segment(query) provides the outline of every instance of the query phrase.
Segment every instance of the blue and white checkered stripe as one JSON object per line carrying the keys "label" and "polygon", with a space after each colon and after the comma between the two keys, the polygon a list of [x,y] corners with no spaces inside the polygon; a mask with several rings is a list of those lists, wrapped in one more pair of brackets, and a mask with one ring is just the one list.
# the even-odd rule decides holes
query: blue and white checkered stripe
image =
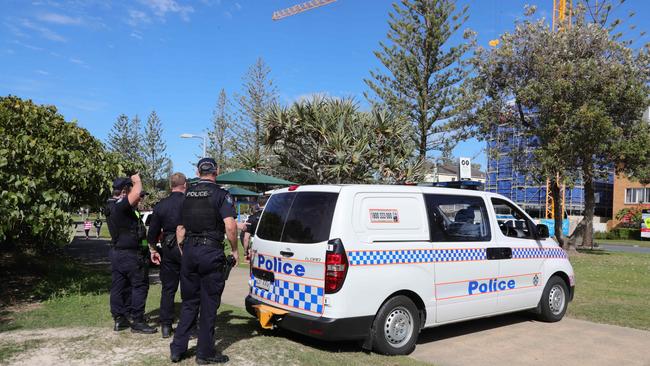
{"label": "blue and white checkered stripe", "polygon": [[264,290],[256,287],[256,279],[253,278],[254,285],[252,289],[253,294],[263,298],[277,303],[283,305],[316,313],[322,314],[324,301],[324,289],[320,287],[296,283],[280,280],[275,280],[269,291]]}
{"label": "blue and white checkered stripe", "polygon": [[416,249],[412,250],[398,250],[376,251],[352,251],[347,253],[349,261],[351,265],[366,265],[389,264],[418,263],[426,263],[434,261],[434,254],[432,250],[426,249],[419,250]]}
{"label": "blue and white checkered stripe", "polygon": [[468,248],[466,249],[425,249],[403,250],[369,251],[352,251],[347,253],[351,265],[370,265],[393,264],[421,263],[444,262],[469,261],[486,260],[486,253],[484,248]]}
{"label": "blue and white checkered stripe", "polygon": [[567,253],[563,249],[558,247],[559,248],[512,248],[512,259],[523,259],[546,258],[567,258]]}
{"label": "blue and white checkered stripe", "polygon": [[[349,261],[351,266],[420,263],[447,262],[478,261],[487,259],[485,248],[460,248],[458,249],[425,249],[403,250],[367,251],[353,251],[347,252]],[[566,252],[561,248],[512,248],[512,259],[553,258],[567,258]]]}

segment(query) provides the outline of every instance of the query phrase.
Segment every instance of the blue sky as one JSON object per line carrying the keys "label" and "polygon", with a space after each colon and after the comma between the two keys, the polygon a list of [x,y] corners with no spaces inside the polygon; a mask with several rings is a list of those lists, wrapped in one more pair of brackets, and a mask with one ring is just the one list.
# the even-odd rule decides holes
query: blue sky
{"label": "blue sky", "polygon": [[[239,91],[243,73],[261,56],[272,69],[272,76],[284,104],[313,93],[355,97],[362,102],[369,70],[379,66],[373,52],[385,38],[391,0],[344,0],[276,22],[270,20],[273,11],[294,5],[302,0],[140,0],[128,1],[74,0],[60,1],[38,0],[0,0],[3,11],[0,15],[0,95],[14,94],[37,102],[56,105],[67,120],[75,120],[104,141],[118,114],[139,115],[143,120],[154,109],[162,120],[169,153],[176,169],[192,176],[194,169],[191,163],[200,152],[200,140],[178,138],[181,133],[200,133],[209,127],[211,114],[220,89],[224,87],[229,95]],[[538,4],[538,16],[549,16],[553,0],[536,1],[504,0],[460,0],[459,5],[470,5],[470,18],[465,26],[478,32],[479,43],[483,45],[503,32],[512,29],[514,20],[522,16],[525,3]],[[618,12],[636,11],[635,23],[642,29],[650,20],[650,2],[643,0],[629,0]],[[484,165],[483,145],[469,140],[459,144],[454,154],[472,157]]]}

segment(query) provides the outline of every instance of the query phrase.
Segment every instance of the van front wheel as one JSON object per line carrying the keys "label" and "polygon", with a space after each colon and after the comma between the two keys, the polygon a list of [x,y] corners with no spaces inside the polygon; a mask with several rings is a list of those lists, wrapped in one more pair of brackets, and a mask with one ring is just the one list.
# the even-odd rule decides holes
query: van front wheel
{"label": "van front wheel", "polygon": [[559,276],[552,276],[547,283],[542,295],[542,297],[540,301],[538,318],[543,321],[548,322],[556,322],[562,319],[566,311],[568,303],[568,289],[566,283]]}
{"label": "van front wheel", "polygon": [[372,335],[373,339],[373,347],[376,352],[387,355],[405,355],[410,353],[414,350],[419,332],[419,326],[420,322],[418,310],[415,305],[408,297],[400,295],[392,298],[382,305],[375,318],[373,325]]}

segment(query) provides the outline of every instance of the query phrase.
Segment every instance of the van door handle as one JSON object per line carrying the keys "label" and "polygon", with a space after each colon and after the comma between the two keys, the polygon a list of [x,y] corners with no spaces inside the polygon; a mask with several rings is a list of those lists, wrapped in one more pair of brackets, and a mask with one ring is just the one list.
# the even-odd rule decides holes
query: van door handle
{"label": "van door handle", "polygon": [[280,251],[280,254],[284,257],[291,257],[295,254],[293,252],[289,251]]}

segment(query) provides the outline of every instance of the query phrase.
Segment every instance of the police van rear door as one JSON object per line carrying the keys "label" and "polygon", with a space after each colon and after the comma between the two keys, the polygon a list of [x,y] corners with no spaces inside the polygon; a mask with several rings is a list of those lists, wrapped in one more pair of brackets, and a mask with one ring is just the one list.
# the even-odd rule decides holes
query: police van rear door
{"label": "police van rear door", "polygon": [[322,316],[324,309],[325,260],[332,223],[340,189],[340,186],[301,186],[277,191],[270,197],[261,216],[252,248],[250,290],[253,297],[269,305],[300,313],[315,316]]}

